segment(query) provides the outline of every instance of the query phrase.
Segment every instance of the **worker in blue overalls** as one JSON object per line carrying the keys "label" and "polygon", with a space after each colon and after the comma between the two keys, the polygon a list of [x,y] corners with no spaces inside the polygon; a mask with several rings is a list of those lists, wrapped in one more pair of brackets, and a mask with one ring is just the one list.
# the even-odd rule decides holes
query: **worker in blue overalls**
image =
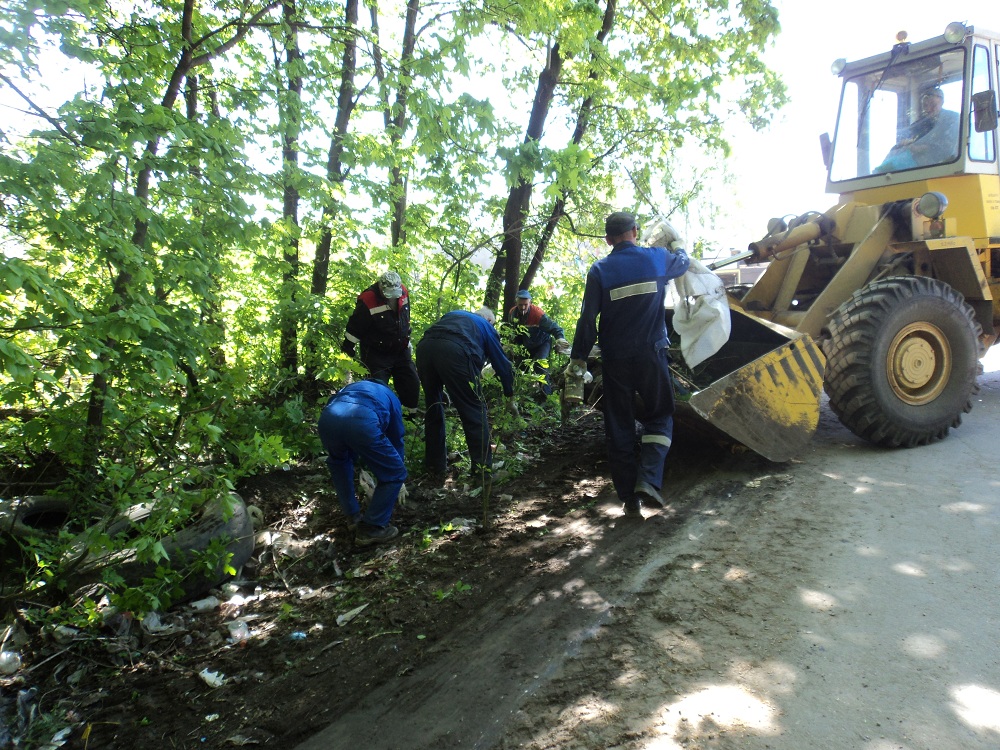
{"label": "worker in blue overalls", "polygon": [[[348,520],[348,526],[355,531],[355,543],[364,546],[387,542],[398,536],[398,529],[389,522],[408,473],[404,464],[404,430],[400,400],[387,384],[376,380],[365,380],[346,385],[331,397],[321,413],[317,429],[328,456],[327,463],[340,505]],[[362,461],[373,474],[377,483],[367,509],[362,513],[355,491],[355,463],[358,459]]]}
{"label": "worker in blue overalls", "polygon": [[509,411],[517,417],[518,409],[513,396],[514,377],[511,364],[504,353],[495,327],[496,317],[492,310],[484,307],[475,313],[459,310],[448,312],[426,330],[416,349],[416,363],[425,398],[425,467],[428,473],[437,478],[443,477],[447,469],[445,406],[447,402],[445,391],[457,410],[462,423],[471,462],[471,476],[485,483],[490,479],[492,467],[491,434],[487,407],[482,392],[481,373],[488,361],[500,380]]}
{"label": "worker in blue overalls", "polygon": [[[668,352],[669,341],[665,318],[665,298],[668,281],[687,272],[691,262],[673,228],[666,247],[642,247],[636,244],[639,230],[633,213],[615,212],[605,219],[606,241],[612,248],[610,254],[594,263],[588,272],[582,306],[575,333],[567,377],[586,370],[586,361],[595,341],[599,342],[602,358],[604,418],[612,480],[626,516],[642,518],[641,505],[662,506],[661,487],[665,461],[672,441],[674,398]],[[639,460],[635,458],[636,420],[643,427]],[[636,413],[634,399],[637,394],[642,405],[641,413]]]}

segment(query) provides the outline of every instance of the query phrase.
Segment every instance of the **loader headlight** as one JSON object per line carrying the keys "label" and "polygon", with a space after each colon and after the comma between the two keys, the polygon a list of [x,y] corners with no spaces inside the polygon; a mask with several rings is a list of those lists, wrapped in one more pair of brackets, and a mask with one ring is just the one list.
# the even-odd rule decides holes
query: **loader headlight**
{"label": "loader headlight", "polygon": [[952,44],[958,44],[964,41],[971,31],[965,24],[958,22],[952,22],[947,25],[944,34],[946,41]]}
{"label": "loader headlight", "polygon": [[835,76],[839,76],[846,66],[847,62],[846,58],[837,58],[831,65],[831,71]]}
{"label": "loader headlight", "polygon": [[929,219],[936,220],[942,216],[948,205],[948,201],[944,194],[937,192],[929,192],[924,194],[913,202],[913,211]]}

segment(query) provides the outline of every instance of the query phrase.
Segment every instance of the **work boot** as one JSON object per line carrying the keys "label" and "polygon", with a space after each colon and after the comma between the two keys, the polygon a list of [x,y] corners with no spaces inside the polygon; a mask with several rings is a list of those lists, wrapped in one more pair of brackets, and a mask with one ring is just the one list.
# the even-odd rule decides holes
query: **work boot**
{"label": "work boot", "polygon": [[643,519],[640,502],[637,498],[632,498],[632,499],[625,501],[623,505],[624,517],[630,519]]}
{"label": "work boot", "polygon": [[424,473],[419,482],[422,484],[441,487],[450,476],[450,472],[447,467],[433,468],[425,467]]}
{"label": "work boot", "polygon": [[637,482],[634,490],[637,496],[641,499],[642,503],[650,507],[664,508],[665,504],[657,489],[647,482],[641,480]]}
{"label": "work boot", "polygon": [[384,527],[379,527],[361,522],[357,529],[355,537],[355,543],[360,546],[368,546],[380,544],[388,542],[397,537],[399,533],[398,529],[394,526],[389,524]]}
{"label": "work boot", "polygon": [[361,521],[361,514],[357,513],[348,518],[347,527],[351,533],[355,533]]}

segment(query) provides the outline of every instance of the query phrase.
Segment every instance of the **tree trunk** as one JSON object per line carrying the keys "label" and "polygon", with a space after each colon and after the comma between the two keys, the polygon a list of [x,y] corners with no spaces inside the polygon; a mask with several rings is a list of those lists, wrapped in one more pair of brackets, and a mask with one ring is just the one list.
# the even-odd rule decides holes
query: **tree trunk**
{"label": "tree trunk", "polygon": [[405,244],[406,239],[404,225],[407,202],[407,174],[399,164],[398,149],[406,129],[408,115],[407,102],[411,86],[406,82],[412,80],[411,66],[413,61],[416,36],[416,26],[419,9],[419,0],[408,0],[400,66],[400,83],[396,97],[389,134],[392,151],[396,156],[396,162],[391,171],[389,192],[392,197],[391,237],[393,248]]}
{"label": "tree trunk", "polygon": [[298,362],[297,316],[299,257],[299,231],[298,218],[299,196],[297,185],[299,166],[299,139],[302,117],[302,80],[300,72],[302,55],[298,45],[296,0],[283,0],[282,7],[285,32],[284,40],[287,76],[287,96],[284,106],[279,107],[279,126],[282,132],[283,188],[283,220],[286,225],[287,239],[283,251],[284,269],[282,277],[282,294],[279,302],[280,314],[280,368],[293,379],[297,380]]}
{"label": "tree trunk", "polygon": [[[503,215],[503,238],[499,254],[503,259],[504,281],[502,310],[506,310],[513,306],[520,278],[520,266],[522,254],[522,236],[532,194],[533,182],[520,174],[508,196]],[[556,86],[559,82],[563,61],[558,43],[550,49],[545,67],[540,74],[523,144],[537,143],[541,138]],[[487,306],[496,306],[500,299],[486,299]],[[488,288],[497,288],[498,280],[492,276]]]}
{"label": "tree trunk", "polygon": [[[538,240],[534,254],[520,282],[520,288],[529,289],[544,258],[546,251],[560,219],[564,216],[567,196],[565,190],[554,203]],[[580,145],[587,130],[594,104],[592,95],[581,102],[573,135],[570,142],[575,145]],[[602,47],[613,26],[616,9],[615,0],[609,0],[603,19],[602,27],[596,38]],[[591,57],[591,68],[588,78],[592,81],[598,81],[599,75],[596,66],[600,59],[594,53]]]}
{"label": "tree trunk", "polygon": [[[336,116],[328,154],[326,178],[333,184],[343,183],[346,177],[342,162],[344,142],[351,116],[356,103],[354,99],[357,51],[356,34],[358,19],[358,0],[345,0],[345,30],[341,77]],[[332,229],[329,224],[339,207],[331,202],[324,206],[322,216],[323,228],[317,248],[312,277],[311,294],[325,297],[329,280],[329,260],[332,241]]]}

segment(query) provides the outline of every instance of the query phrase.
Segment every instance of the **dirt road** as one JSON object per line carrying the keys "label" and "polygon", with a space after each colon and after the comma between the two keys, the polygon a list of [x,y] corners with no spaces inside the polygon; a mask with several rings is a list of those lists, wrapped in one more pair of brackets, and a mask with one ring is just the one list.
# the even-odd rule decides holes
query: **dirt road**
{"label": "dirt road", "polygon": [[801,460],[776,466],[750,456],[672,454],[668,478],[671,506],[639,523],[622,520],[609,487],[598,483],[592,488],[599,514],[583,513],[541,523],[540,532],[565,539],[558,555],[537,560],[537,566],[436,644],[431,659],[379,688],[298,749],[379,748],[692,749],[974,750],[1000,747],[1000,563],[1000,482],[996,471],[1000,413],[1000,360],[992,360],[980,380],[982,391],[962,426],[941,443],[913,450],[879,451],[849,434],[825,408],[819,432]]}

